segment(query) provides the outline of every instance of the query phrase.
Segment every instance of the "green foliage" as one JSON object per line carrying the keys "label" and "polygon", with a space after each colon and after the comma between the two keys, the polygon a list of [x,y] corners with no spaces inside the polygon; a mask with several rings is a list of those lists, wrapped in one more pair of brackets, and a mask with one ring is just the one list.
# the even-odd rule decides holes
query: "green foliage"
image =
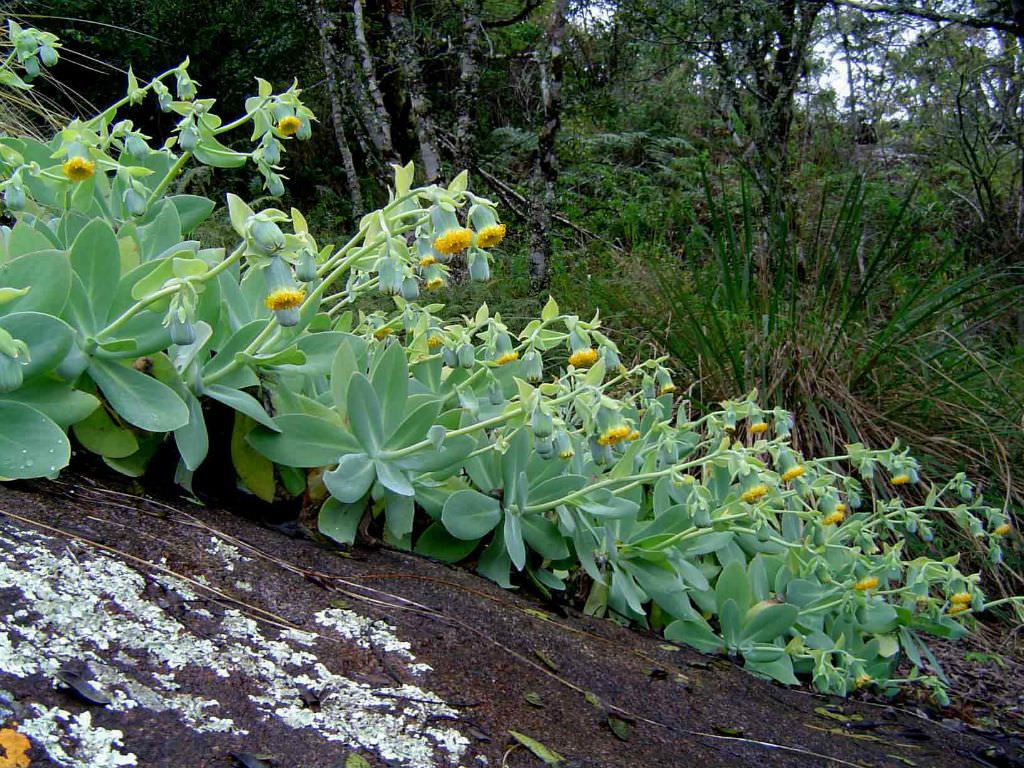
{"label": "green foliage", "polygon": [[[553,298],[515,334],[486,304],[461,317],[441,317],[442,305],[422,300],[445,288],[453,258],[466,257],[473,277],[489,275],[489,251],[505,235],[492,203],[468,191],[466,173],[444,186],[412,187],[413,166],[397,167],[389,204],[361,219],[358,232],[340,247],[318,245],[300,211],[255,210],[237,196],[227,196],[235,247],[215,250],[187,237],[214,208],[205,198],[168,194],[169,182],[191,158],[222,168],[254,161],[271,188],[280,182],[267,148],[307,129],[310,116],[294,89],[276,95],[264,80],[241,118],[226,124],[198,97],[183,64],[142,86],[130,75],[128,97],[90,121],[71,123],[47,145],[31,140],[0,139],[6,187],[25,191],[14,227],[2,229],[1,331],[0,472],[7,478],[53,476],[69,462],[68,430],[119,472],[141,475],[162,443],[173,440],[180,456],[177,478],[185,487],[210,450],[201,401],[208,397],[236,411],[230,452],[240,479],[265,500],[283,492],[327,491],[318,515],[322,533],[352,543],[366,513],[380,517],[387,541],[443,560],[475,562],[478,571],[503,586],[525,577],[543,590],[561,590],[572,576],[590,582],[587,611],[664,629],[667,636],[706,650],[742,655],[751,670],[788,683],[807,673],[821,690],[841,693],[873,679],[889,691],[900,651],[921,666],[919,632],[954,637],[966,631],[957,616],[992,605],[953,559],[906,558],[901,542],[881,545],[886,534],[927,530],[927,515],[956,494],[955,521],[998,555],[1008,523],[999,511],[967,503],[971,488],[961,473],[916,506],[869,497],[861,481],[917,482],[917,463],[895,449],[871,451],[853,442],[838,456],[807,459],[791,446],[792,418],[784,409],[761,410],[754,395],[726,401],[696,420],[672,399],[676,387],[661,358],[627,366],[598,321],[563,312]],[[154,150],[116,110],[151,93],[180,118],[176,139]],[[216,136],[248,124],[257,147],[249,155],[227,149]],[[395,309],[354,310],[356,299],[374,292],[391,297]],[[162,82],[174,77],[178,98]],[[860,480],[839,470],[852,465]]]}

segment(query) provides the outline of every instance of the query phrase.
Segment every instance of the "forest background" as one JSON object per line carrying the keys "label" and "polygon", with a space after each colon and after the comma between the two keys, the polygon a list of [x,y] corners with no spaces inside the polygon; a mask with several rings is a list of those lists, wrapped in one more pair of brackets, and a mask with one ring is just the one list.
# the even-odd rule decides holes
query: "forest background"
{"label": "forest background", "polygon": [[[0,130],[14,133],[33,123],[47,135],[46,114],[91,114],[123,93],[128,65],[145,78],[191,57],[190,73],[231,112],[239,108],[259,75],[284,89],[297,77],[319,119],[311,141],[295,146],[285,165],[285,192],[276,205],[301,207],[321,242],[343,241],[364,213],[386,202],[390,164],[415,160],[426,183],[470,169],[473,186],[498,201],[510,230],[490,283],[453,280],[444,297],[450,313],[471,312],[484,300],[513,327],[536,315],[550,292],[566,310],[586,315],[598,308],[626,359],[667,353],[693,410],[758,389],[762,403],[795,412],[797,448],[827,456],[845,442],[909,445],[935,476],[965,470],[992,502],[1020,520],[1024,458],[1024,279],[1024,5],[1020,1],[900,3],[802,0],[611,0],[599,2],[520,0],[380,0],[259,0],[210,3],[197,0],[40,0],[6,4],[9,12],[63,40],[61,63],[33,91],[38,114],[8,103]],[[229,191],[253,201],[277,191],[249,168],[212,174],[202,167],[180,179],[180,188],[220,199]],[[1021,593],[1020,541],[1006,542],[1007,567],[986,572],[1001,594]],[[934,553],[972,551],[974,543],[940,522],[936,540],[909,544]],[[135,122],[159,140],[171,134],[174,118],[140,109]],[[234,237],[221,209],[200,234],[213,246]]]}

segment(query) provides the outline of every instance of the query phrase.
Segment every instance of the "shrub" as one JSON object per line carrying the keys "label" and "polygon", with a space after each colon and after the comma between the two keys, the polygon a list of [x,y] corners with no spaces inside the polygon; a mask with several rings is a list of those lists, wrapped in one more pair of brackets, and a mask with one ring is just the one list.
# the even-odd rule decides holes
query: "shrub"
{"label": "shrub", "polygon": [[[362,219],[357,233],[340,247],[318,245],[299,211],[256,210],[229,194],[227,211],[238,242],[228,253],[186,238],[215,207],[206,197],[167,194],[168,185],[190,160],[230,167],[254,161],[275,194],[280,150],[290,137],[307,135],[311,116],[294,88],[276,95],[263,80],[240,119],[224,123],[196,93],[184,64],[141,86],[130,74],[128,96],[92,120],[72,122],[47,145],[28,139],[0,139],[5,195],[16,224],[3,230],[0,323],[0,471],[7,478],[53,476],[70,461],[68,431],[117,470],[140,474],[163,442],[173,439],[180,455],[177,481],[186,486],[210,449],[201,401],[214,400],[235,410],[232,457],[241,482],[263,498],[325,490],[319,529],[340,542],[352,542],[363,515],[380,515],[387,541],[446,561],[475,561],[478,572],[507,587],[522,573],[542,590],[561,590],[572,574],[591,581],[586,610],[664,629],[666,638],[743,656],[748,669],[790,684],[807,673],[819,689],[840,693],[873,680],[890,691],[901,650],[919,668],[928,652],[918,633],[958,636],[965,618],[991,605],[955,560],[906,559],[900,543],[878,546],[886,531],[928,531],[928,514],[951,495],[971,496],[963,475],[932,491],[925,505],[867,498],[860,481],[837,470],[850,463],[864,480],[881,475],[894,484],[917,482],[917,463],[904,453],[849,445],[842,455],[807,460],[790,445],[790,414],[758,407],[753,393],[693,420],[673,399],[675,383],[660,359],[626,368],[598,322],[564,314],[553,299],[516,335],[485,305],[459,319],[444,319],[432,297],[443,295],[451,259],[465,257],[474,280],[489,277],[491,250],[506,233],[491,203],[469,192],[464,173],[447,186],[413,187],[413,165],[397,168],[390,203]],[[180,117],[175,138],[156,150],[116,111],[149,95]],[[1000,512],[964,502],[955,507],[956,520],[997,554],[1008,523]],[[247,125],[257,146],[250,154],[229,150],[216,137]],[[353,301],[371,291],[392,296],[395,311],[353,312]],[[545,382],[545,365],[560,374]],[[174,78],[177,99],[163,82]]]}

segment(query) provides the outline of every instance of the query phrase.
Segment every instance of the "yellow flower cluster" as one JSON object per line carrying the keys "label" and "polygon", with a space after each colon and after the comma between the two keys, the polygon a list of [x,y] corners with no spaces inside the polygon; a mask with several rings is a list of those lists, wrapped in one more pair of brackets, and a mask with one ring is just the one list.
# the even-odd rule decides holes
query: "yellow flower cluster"
{"label": "yellow flower cluster", "polygon": [[374,332],[374,336],[377,340],[381,340],[387,337],[392,334],[393,330],[391,327],[384,326],[379,328]]}
{"label": "yellow flower cluster", "polygon": [[471,230],[464,228],[460,228],[447,231],[435,239],[433,246],[438,252],[447,255],[454,255],[460,253],[470,246],[473,238],[473,234]]}
{"label": "yellow flower cluster", "polygon": [[501,366],[519,359],[519,353],[516,351],[512,351],[499,356],[495,361],[498,366]]}
{"label": "yellow flower cluster", "polygon": [[278,311],[292,309],[299,307],[306,297],[306,290],[282,288],[274,291],[268,295],[265,300],[265,304],[267,308],[274,311]]}
{"label": "yellow flower cluster", "polygon": [[426,286],[427,290],[437,290],[444,287],[444,280],[440,277],[436,276],[427,281]]}
{"label": "yellow flower cluster", "polygon": [[1012,529],[1009,523],[1004,523],[999,526],[993,530],[993,534],[999,536],[1005,535],[1007,533]]}
{"label": "yellow flower cluster", "polygon": [[955,615],[965,611],[969,610],[970,606],[967,604],[958,604],[949,605],[949,607],[947,610],[948,615]]}
{"label": "yellow flower cluster", "polygon": [[611,446],[623,441],[631,441],[637,439],[640,435],[639,431],[632,429],[628,424],[621,424],[607,430],[599,437],[598,442],[600,445]]}
{"label": "yellow flower cluster", "polygon": [[561,459],[566,460],[573,458],[575,455],[575,451],[571,447],[563,451],[561,451],[559,455]]}
{"label": "yellow flower cluster", "polygon": [[748,428],[748,432],[752,435],[757,435],[765,433],[769,428],[767,422],[757,422],[759,423],[751,424]]}
{"label": "yellow flower cluster", "polygon": [[670,382],[660,387],[659,394],[662,395],[674,393],[676,390],[676,386]]}
{"label": "yellow flower cluster", "polygon": [[427,344],[430,349],[435,349],[443,345],[443,340],[438,336],[430,336],[427,340]]}
{"label": "yellow flower cluster", "polygon": [[845,513],[847,507],[845,503],[840,502],[835,505],[835,512],[840,513]]}
{"label": "yellow flower cluster", "polygon": [[301,120],[295,116],[285,116],[277,123],[277,128],[280,133],[285,136],[291,136],[297,133],[301,126]]}
{"label": "yellow flower cluster", "polygon": [[419,261],[419,267],[425,268],[430,266],[436,263],[436,258],[432,255],[427,255]]}
{"label": "yellow flower cluster", "polygon": [[873,589],[877,587],[879,583],[879,579],[873,575],[860,580],[853,585],[853,589],[859,591],[865,591]]}
{"label": "yellow flower cluster", "polygon": [[766,485],[760,484],[752,487],[741,495],[741,499],[745,502],[752,504],[768,494],[768,489]]}
{"label": "yellow flower cluster", "polygon": [[894,485],[898,486],[900,485],[907,484],[910,480],[909,474],[904,473],[892,477],[890,482]]}
{"label": "yellow flower cluster", "polygon": [[575,351],[570,356],[568,360],[569,364],[577,368],[588,367],[594,364],[598,358],[598,353],[596,349],[592,348],[588,348]]}
{"label": "yellow flower cluster", "polygon": [[789,482],[805,474],[806,468],[802,465],[797,465],[786,471],[781,478],[783,482]]}
{"label": "yellow flower cluster", "polygon": [[67,159],[63,164],[63,172],[71,181],[78,182],[86,180],[94,175],[95,165],[95,161],[90,161],[78,156],[74,156]]}
{"label": "yellow flower cluster", "polygon": [[950,603],[964,605],[972,603],[972,596],[969,592],[963,591],[965,592],[960,592],[953,595],[949,598]]}
{"label": "yellow flower cluster", "polygon": [[481,248],[490,248],[496,246],[504,239],[506,232],[506,225],[502,224],[494,224],[483,228],[477,234],[477,245]]}
{"label": "yellow flower cluster", "polygon": [[868,684],[872,682],[873,678],[867,673],[863,673],[855,679],[855,684],[856,688],[861,688]]}
{"label": "yellow flower cluster", "polygon": [[843,512],[838,510],[838,509],[822,519],[822,525],[831,525],[839,523],[843,521],[845,516]]}

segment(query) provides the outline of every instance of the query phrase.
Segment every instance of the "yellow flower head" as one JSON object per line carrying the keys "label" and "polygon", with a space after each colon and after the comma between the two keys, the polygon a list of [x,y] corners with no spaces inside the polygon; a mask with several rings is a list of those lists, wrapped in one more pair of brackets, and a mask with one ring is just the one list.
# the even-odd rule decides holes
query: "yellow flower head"
{"label": "yellow flower head", "polygon": [[440,336],[430,336],[427,340],[427,344],[429,348],[434,349],[442,346],[443,342]]}
{"label": "yellow flower head", "polygon": [[444,286],[444,280],[440,277],[436,276],[427,281],[426,286],[427,290],[438,290]]}
{"label": "yellow flower head", "polygon": [[5,728],[0,730],[0,748],[4,753],[4,758],[0,760],[0,765],[4,768],[28,768],[31,760],[27,754],[31,747],[30,740],[23,734],[13,729]]}
{"label": "yellow flower head", "polygon": [[575,456],[575,452],[572,448],[566,449],[568,450],[561,451],[559,455],[561,459],[566,460],[573,458]]}
{"label": "yellow flower head", "polygon": [[291,136],[297,133],[302,124],[300,118],[290,115],[282,118],[277,124],[277,128],[280,133],[285,136]]}
{"label": "yellow flower head", "polygon": [[301,289],[282,288],[274,291],[266,296],[265,305],[268,309],[275,311],[293,309],[299,307],[306,297],[306,291]]}
{"label": "yellow flower head", "polygon": [[837,510],[823,518],[822,523],[824,525],[833,525],[842,522],[845,516],[843,512],[837,509]]}
{"label": "yellow flower head", "polygon": [[79,156],[75,156],[67,159],[63,164],[63,172],[71,181],[78,182],[86,180],[94,175],[95,166],[95,162],[87,160]]}
{"label": "yellow flower head", "polygon": [[860,688],[872,682],[873,678],[867,673],[863,673],[855,679],[855,684],[856,688]]}
{"label": "yellow flower head", "polygon": [[847,507],[845,503],[840,502],[835,505],[835,512],[840,513],[845,513]]}
{"label": "yellow flower head", "polygon": [[954,604],[949,606],[947,610],[948,615],[955,615],[965,611],[969,610],[970,606],[966,604]]}
{"label": "yellow flower head", "polygon": [[627,436],[625,439],[631,442],[636,440],[640,438],[641,434],[639,430],[633,429]]}
{"label": "yellow flower head", "polygon": [[478,247],[486,249],[496,246],[504,239],[506,232],[506,225],[502,224],[494,224],[483,228],[478,232],[476,238]]}
{"label": "yellow flower head", "polygon": [[379,328],[374,331],[374,336],[377,340],[381,340],[387,337],[392,334],[393,330],[391,327],[384,326]]}
{"label": "yellow flower head", "polygon": [[519,354],[516,350],[500,355],[495,361],[498,366],[501,366],[519,359]]}
{"label": "yellow flower head", "polygon": [[670,382],[660,387],[659,392],[660,395],[670,394],[676,392],[676,386]]}
{"label": "yellow flower head", "polygon": [[789,482],[805,474],[806,468],[802,465],[797,465],[786,471],[781,478],[783,482]]}
{"label": "yellow flower head", "polygon": [[588,367],[594,364],[598,358],[598,353],[596,349],[590,348],[575,351],[570,356],[568,360],[569,364],[578,368]]}
{"label": "yellow flower head", "polygon": [[752,487],[741,495],[741,499],[745,502],[750,503],[754,503],[769,493],[766,485],[760,484]]}
{"label": "yellow flower head", "polygon": [[446,231],[434,240],[433,247],[439,252],[446,255],[454,255],[462,252],[471,244],[473,237],[473,232],[465,228],[459,228]]}
{"label": "yellow flower head", "polygon": [[873,575],[860,580],[853,585],[853,589],[859,591],[865,591],[873,589],[877,587],[879,583],[879,579]]}
{"label": "yellow flower head", "polygon": [[621,424],[607,430],[599,437],[598,442],[601,445],[611,446],[629,438],[633,431],[629,425]]}
{"label": "yellow flower head", "polygon": [[1011,530],[1011,525],[1008,523],[1004,523],[999,526],[993,530],[993,534],[999,536],[1005,535],[1007,533]]}
{"label": "yellow flower head", "polygon": [[767,431],[769,427],[766,422],[757,422],[759,423],[751,424],[748,428],[748,432],[752,435],[758,435],[763,433]]}
{"label": "yellow flower head", "polygon": [[419,267],[425,268],[436,263],[437,262],[436,258],[432,255],[427,255],[419,261]]}
{"label": "yellow flower head", "polygon": [[909,474],[904,473],[892,477],[890,482],[894,485],[901,485],[906,484],[911,480]]}
{"label": "yellow flower head", "polygon": [[949,597],[949,602],[955,605],[960,604],[963,605],[972,603],[972,594],[966,591],[957,593]]}

